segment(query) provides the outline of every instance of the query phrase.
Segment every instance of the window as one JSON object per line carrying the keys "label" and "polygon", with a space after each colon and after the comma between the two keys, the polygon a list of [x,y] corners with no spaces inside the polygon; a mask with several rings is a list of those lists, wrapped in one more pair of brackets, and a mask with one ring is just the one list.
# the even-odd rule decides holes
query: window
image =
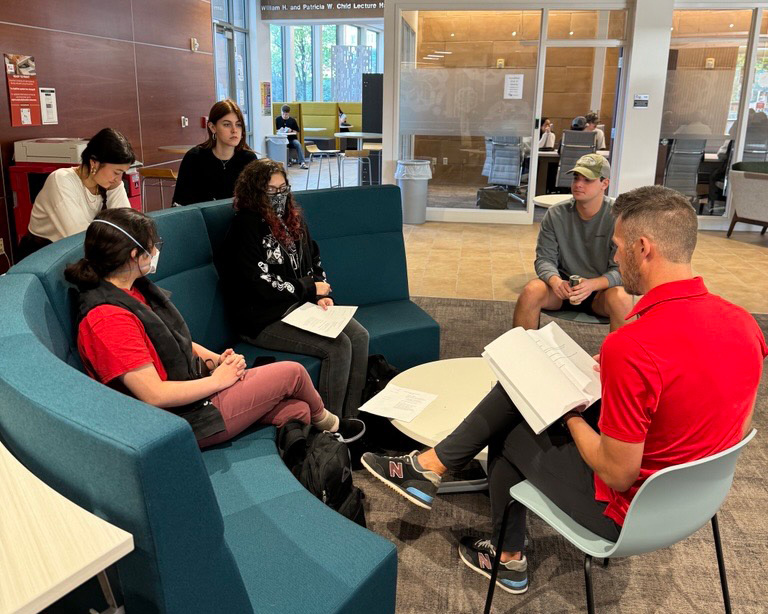
{"label": "window", "polygon": [[348,46],[357,46],[359,43],[359,28],[354,26],[344,25],[342,27],[342,39],[341,44]]}
{"label": "window", "polygon": [[283,45],[283,27],[275,25],[270,25],[271,63],[272,97],[274,101],[279,102],[286,101],[285,93],[284,80]]}
{"label": "window", "polygon": [[312,50],[313,46],[312,33],[312,26],[294,26],[292,27],[295,68],[295,99],[298,101],[311,101],[314,99],[313,94],[313,65]]}
{"label": "window", "polygon": [[378,43],[379,37],[378,32],[370,30],[366,30],[366,45],[372,48],[372,64],[374,72],[378,72]]}
{"label": "window", "polygon": [[324,25],[322,28],[322,81],[323,101],[332,101],[332,71],[331,48],[336,45],[337,39],[337,25]]}

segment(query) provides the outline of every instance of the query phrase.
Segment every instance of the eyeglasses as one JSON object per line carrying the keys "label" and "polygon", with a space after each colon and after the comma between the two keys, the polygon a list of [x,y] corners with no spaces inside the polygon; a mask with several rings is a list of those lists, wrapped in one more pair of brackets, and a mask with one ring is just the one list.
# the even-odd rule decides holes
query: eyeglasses
{"label": "eyeglasses", "polygon": [[285,185],[279,188],[269,187],[265,190],[268,195],[287,194],[291,191],[290,185]]}
{"label": "eyeglasses", "polygon": [[159,236],[157,240],[154,244],[153,247],[157,249],[160,252],[162,248],[164,243],[163,239]]}

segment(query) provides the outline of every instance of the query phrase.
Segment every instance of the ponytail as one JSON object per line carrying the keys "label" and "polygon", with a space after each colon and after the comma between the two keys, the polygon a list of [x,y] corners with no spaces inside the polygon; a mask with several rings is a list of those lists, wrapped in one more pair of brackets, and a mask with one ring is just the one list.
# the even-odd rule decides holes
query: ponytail
{"label": "ponytail", "polygon": [[70,264],[65,268],[64,275],[65,279],[77,287],[79,291],[83,292],[97,287],[101,279],[91,264],[85,257],[78,261]]}

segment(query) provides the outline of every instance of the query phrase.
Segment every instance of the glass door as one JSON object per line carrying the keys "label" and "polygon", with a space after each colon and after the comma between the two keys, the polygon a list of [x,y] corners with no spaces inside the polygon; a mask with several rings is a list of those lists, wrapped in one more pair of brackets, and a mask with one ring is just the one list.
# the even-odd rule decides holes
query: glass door
{"label": "glass door", "polygon": [[421,159],[430,161],[433,175],[428,191],[428,206],[438,210],[472,212],[487,222],[504,215],[530,219],[531,203],[529,185],[535,172],[530,163],[535,125],[538,55],[542,11],[406,11],[401,14],[399,101],[399,144],[396,150],[400,159]]}
{"label": "glass door", "polygon": [[249,120],[250,112],[248,57],[248,34],[246,16],[246,6],[244,0],[215,0],[212,6],[214,39],[216,100],[228,98],[234,100],[242,110],[246,123],[247,139],[250,143],[252,139],[251,124]]}

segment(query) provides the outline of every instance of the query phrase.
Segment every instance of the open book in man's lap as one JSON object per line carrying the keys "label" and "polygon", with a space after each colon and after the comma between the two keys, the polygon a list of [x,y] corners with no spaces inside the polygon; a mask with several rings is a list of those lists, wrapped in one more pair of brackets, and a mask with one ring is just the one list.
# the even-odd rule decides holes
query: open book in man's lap
{"label": "open book in man's lap", "polygon": [[539,330],[525,330],[520,327],[510,330],[486,346],[483,354],[505,390],[533,430],[539,434],[571,409],[589,406],[601,397],[601,387],[599,373],[592,368],[598,363],[556,324],[552,322]]}

